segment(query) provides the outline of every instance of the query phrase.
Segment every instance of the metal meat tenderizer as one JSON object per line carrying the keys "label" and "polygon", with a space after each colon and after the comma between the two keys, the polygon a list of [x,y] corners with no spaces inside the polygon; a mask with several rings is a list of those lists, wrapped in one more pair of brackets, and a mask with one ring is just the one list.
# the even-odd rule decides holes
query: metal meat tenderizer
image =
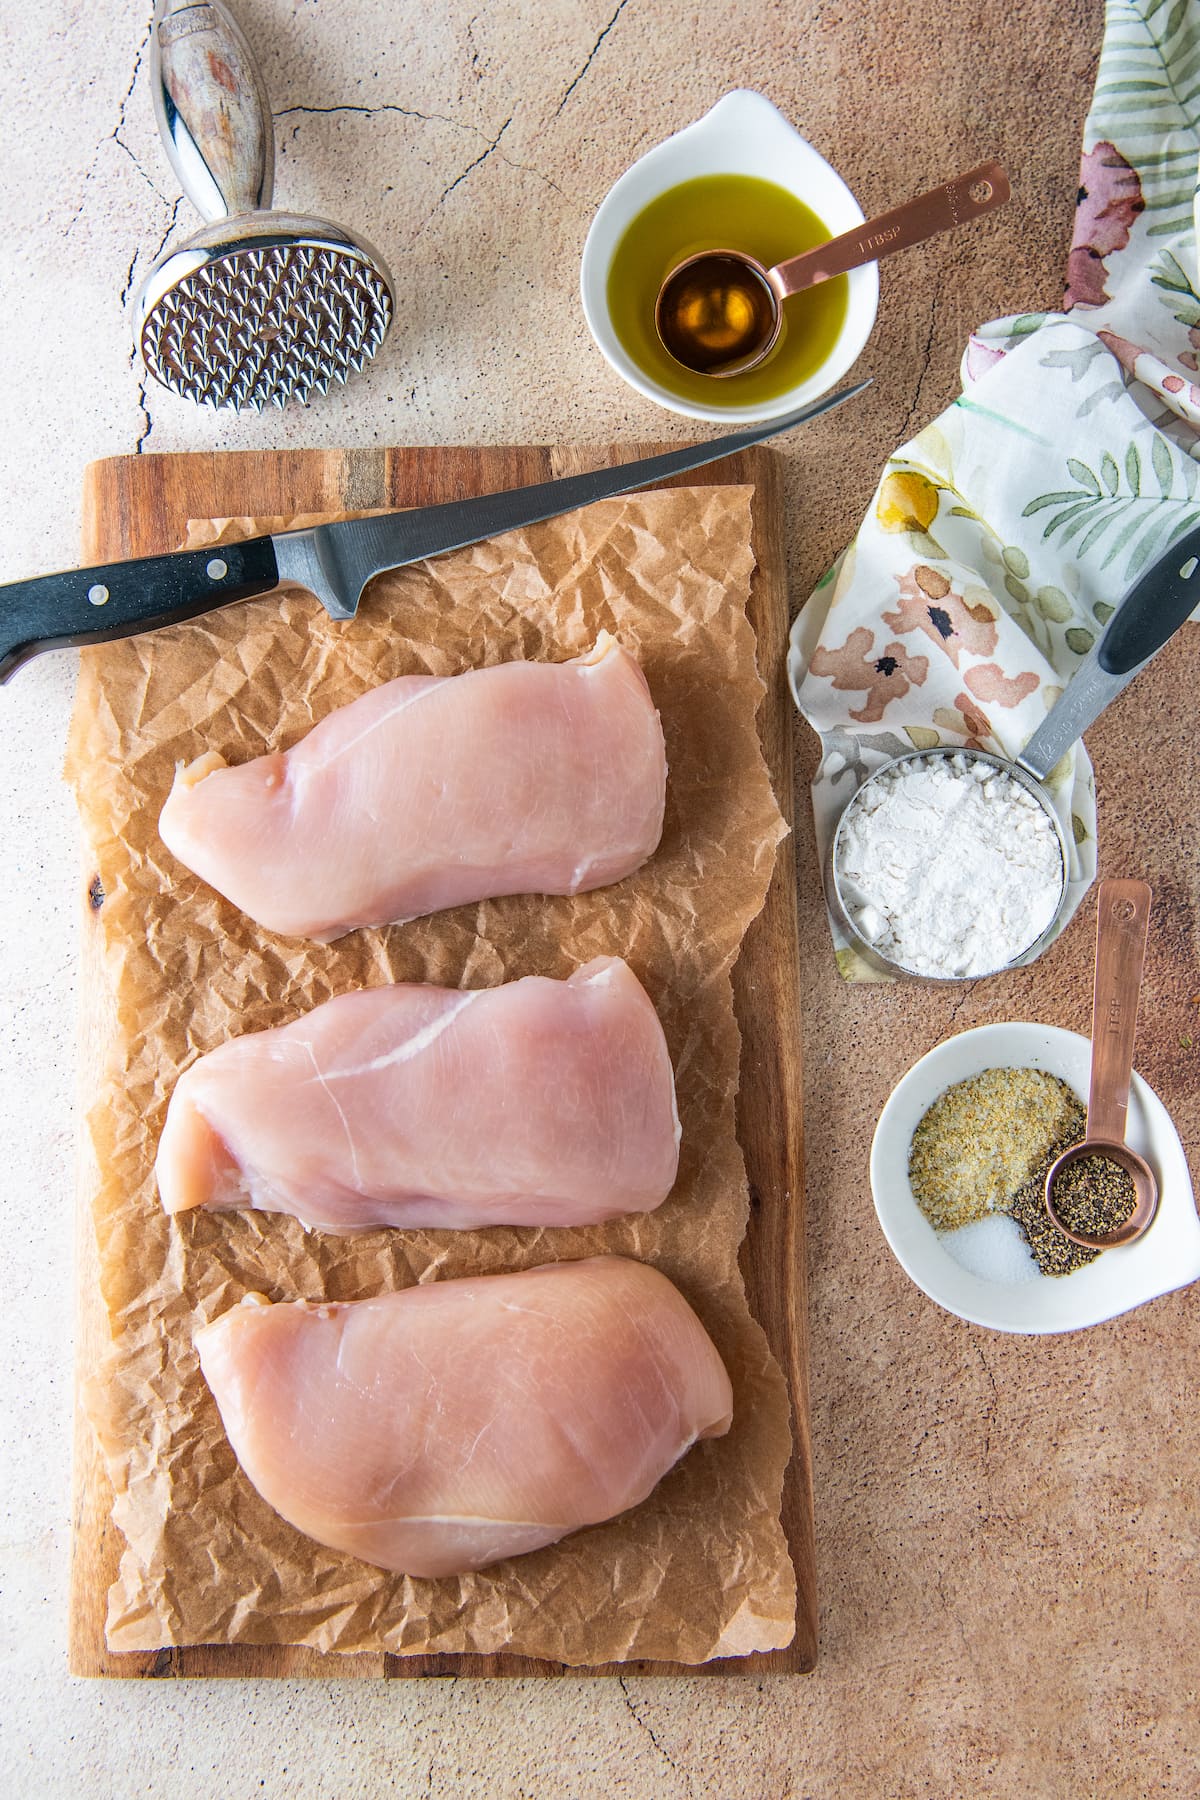
{"label": "metal meat tenderizer", "polygon": [[199,403],[259,410],[268,402],[306,401],[364,366],[379,348],[393,318],[393,282],[382,260],[366,242],[328,221],[271,211],[275,144],[269,105],[247,41],[221,0],[157,0],[152,29],[151,70],[155,111],[168,156],[187,197],[207,222],[205,228],[157,260],[138,299],[137,339],[148,372],[164,386]]}

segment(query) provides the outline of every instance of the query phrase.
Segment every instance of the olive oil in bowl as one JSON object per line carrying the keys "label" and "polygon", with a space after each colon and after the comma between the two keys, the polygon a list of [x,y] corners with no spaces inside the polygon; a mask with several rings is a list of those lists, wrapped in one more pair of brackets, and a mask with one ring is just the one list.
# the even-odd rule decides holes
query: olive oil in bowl
{"label": "olive oil in bowl", "polygon": [[766,362],[750,371],[721,380],[687,371],[664,350],[655,327],[655,302],[664,279],[684,258],[721,247],[749,254],[768,267],[828,240],[832,233],[809,207],[786,189],[756,177],[724,174],[698,177],[671,188],[655,198],[633,219],[614,250],[607,281],[607,302],[613,329],[621,346],[646,377],[685,400],[716,409],[741,409],[775,400],[815,374],[830,357],[847,317],[848,278],[840,276],[788,298],[779,345]]}

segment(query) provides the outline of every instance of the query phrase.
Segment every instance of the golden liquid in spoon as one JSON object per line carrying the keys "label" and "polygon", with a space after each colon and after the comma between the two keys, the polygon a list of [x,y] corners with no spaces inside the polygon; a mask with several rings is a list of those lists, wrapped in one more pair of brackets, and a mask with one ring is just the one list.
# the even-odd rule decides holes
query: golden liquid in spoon
{"label": "golden liquid in spoon", "polygon": [[[631,222],[615,251],[608,278],[607,299],[614,331],[628,355],[649,378],[678,397],[713,407],[740,408],[775,399],[817,371],[831,353],[846,318],[849,285],[842,275],[787,300],[780,343],[767,361],[754,370],[720,380],[683,369],[662,346],[655,327],[655,302],[664,279],[684,258],[718,247],[752,255],[767,267],[828,240],[832,233],[811,209],[784,188],[752,176],[716,175],[696,178],[660,194]],[[710,327],[720,330],[720,321],[713,318]]]}
{"label": "golden liquid in spoon", "polygon": [[764,280],[750,266],[727,254],[716,254],[688,263],[665,284],[658,307],[658,333],[667,350],[687,369],[713,375],[761,353],[774,334],[778,304]]}

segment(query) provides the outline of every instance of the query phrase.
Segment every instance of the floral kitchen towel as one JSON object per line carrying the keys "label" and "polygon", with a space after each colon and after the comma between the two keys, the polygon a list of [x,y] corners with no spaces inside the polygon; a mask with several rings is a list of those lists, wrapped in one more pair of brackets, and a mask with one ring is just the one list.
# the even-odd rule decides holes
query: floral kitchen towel
{"label": "floral kitchen towel", "polygon": [[[856,538],[810,598],[794,626],[788,672],[797,705],[822,737],[823,756],[812,790],[821,853],[856,786],[888,758],[916,749],[962,743],[1013,757],[1037,727],[1134,578],[1200,517],[1200,278],[1197,274],[1195,208],[1200,140],[1200,0],[1108,0],[1102,57],[1084,142],[1075,228],[1062,311],[997,320],[972,335],[962,363],[963,391],[951,407],[890,458]],[[1081,745],[1053,772],[1049,787],[1073,848],[1066,922],[1096,874],[1096,811],[1091,765]],[[881,979],[852,952],[831,920],[840,969],[848,979]]]}

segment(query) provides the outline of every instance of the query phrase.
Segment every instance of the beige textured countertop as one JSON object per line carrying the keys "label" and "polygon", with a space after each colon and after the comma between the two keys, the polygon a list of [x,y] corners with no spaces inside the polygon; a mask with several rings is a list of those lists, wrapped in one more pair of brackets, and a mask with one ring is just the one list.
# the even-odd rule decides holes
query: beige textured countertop
{"label": "beige textured countertop", "polygon": [[[1072,1340],[1005,1340],[960,1324],[924,1301],[888,1255],[869,1207],[864,1099],[951,1026],[899,997],[841,990],[828,965],[805,823],[802,833],[815,1470],[823,1660],[808,1679],[375,1684],[79,1683],[65,1673],[71,1370],[76,827],[59,771],[74,670],[70,652],[38,659],[0,695],[4,732],[0,1114],[6,1148],[6,1277],[0,1348],[6,1383],[0,1764],[11,1795],[337,1795],[634,1797],[649,1800],[1194,1794],[1200,1786],[1195,1501],[1197,1295],[1186,1292]],[[1012,170],[1016,201],[985,228],[928,246],[884,270],[880,322],[861,366],[877,378],[871,397],[787,444],[793,592],[798,602],[853,531],[887,453],[950,398],[964,335],[980,319],[1057,302],[1070,230],[1080,136],[1099,42],[1100,0],[1016,0],[1007,8],[847,0],[750,6],[729,0],[454,0],[435,8],[398,0],[239,0],[277,113],[279,200],[358,227],[391,259],[408,316],[368,375],[307,412],[218,418],[147,388],[130,355],[130,294],[171,229],[192,229],[154,131],[144,55],[151,2],[9,0],[0,17],[3,402],[0,579],[75,562],[81,469],[90,458],[129,451],[346,444],[683,439],[688,429],[626,390],[592,349],[575,296],[579,251],[596,203],[634,157],[737,85],[760,87],[835,161],[870,212],[992,154]],[[1003,1015],[1008,999],[987,989],[965,1001],[957,1025]],[[1047,964],[1047,982],[1081,979],[1079,955]],[[1137,851],[1137,823],[1115,814],[1112,829]]]}

